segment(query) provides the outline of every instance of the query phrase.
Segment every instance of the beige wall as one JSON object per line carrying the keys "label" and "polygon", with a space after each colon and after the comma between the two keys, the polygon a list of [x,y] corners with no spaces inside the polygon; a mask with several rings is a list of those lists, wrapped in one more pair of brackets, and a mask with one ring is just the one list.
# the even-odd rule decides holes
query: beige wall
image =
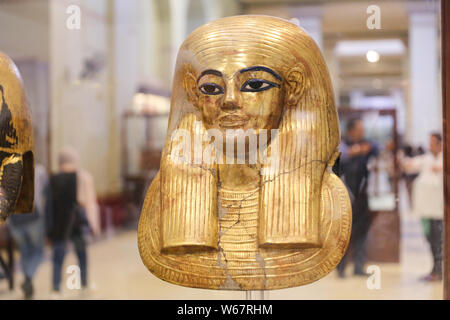
{"label": "beige wall", "polygon": [[5,1],[0,1],[0,50],[4,52],[15,59],[35,59],[43,61],[47,61],[49,52],[48,31],[49,33],[48,14],[48,10],[49,4],[48,0],[7,0]]}

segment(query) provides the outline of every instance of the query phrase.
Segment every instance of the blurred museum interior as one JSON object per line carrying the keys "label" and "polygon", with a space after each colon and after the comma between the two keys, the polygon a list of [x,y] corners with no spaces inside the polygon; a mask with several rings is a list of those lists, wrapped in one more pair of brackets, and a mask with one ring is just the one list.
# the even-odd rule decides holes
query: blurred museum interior
{"label": "blurred museum interior", "polygon": [[[158,170],[167,127],[174,65],[178,49],[188,34],[201,25],[226,16],[256,14],[275,16],[290,20],[305,29],[321,48],[330,72],[343,135],[352,119],[360,118],[365,137],[377,144],[379,153],[366,164],[370,173],[367,185],[370,224],[365,242],[367,276],[353,276],[351,267],[344,275],[333,272],[318,282],[301,287],[271,291],[264,296],[272,299],[442,299],[442,282],[421,279],[432,269],[433,258],[422,218],[412,210],[414,199],[413,185],[418,173],[406,170],[404,162],[429,151],[430,134],[442,132],[440,32],[440,2],[436,0],[376,0],[372,1],[340,0],[4,0],[0,2],[0,50],[12,58],[22,75],[31,110],[34,127],[36,162],[44,166],[49,175],[58,171],[58,156],[67,145],[78,152],[81,167],[92,175],[99,205],[100,233],[88,240],[88,288],[84,290],[71,289],[65,282],[71,273],[65,268],[78,262],[71,248],[64,264],[62,288],[58,296],[52,292],[52,255],[50,244],[46,244],[43,258],[34,278],[34,297],[40,299],[245,299],[245,293],[237,291],[213,291],[180,287],[163,282],[148,272],[141,261],[137,247],[136,228],[145,192]],[[4,262],[0,282],[0,299],[22,299],[23,274],[18,249],[7,223],[0,230],[0,251]]]}

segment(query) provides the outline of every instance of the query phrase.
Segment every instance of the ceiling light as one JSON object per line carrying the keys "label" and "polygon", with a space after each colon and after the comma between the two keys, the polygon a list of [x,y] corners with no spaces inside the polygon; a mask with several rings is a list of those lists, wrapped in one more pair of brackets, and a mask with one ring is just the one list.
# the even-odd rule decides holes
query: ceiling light
{"label": "ceiling light", "polygon": [[380,58],[380,56],[378,52],[373,50],[368,50],[366,54],[366,58],[368,62],[373,63],[378,62]]}
{"label": "ceiling light", "polygon": [[400,56],[406,54],[406,48],[401,39],[385,39],[383,40],[342,40],[338,41],[334,50],[337,55],[341,57],[355,57],[365,55],[369,50],[373,50],[384,56]]}

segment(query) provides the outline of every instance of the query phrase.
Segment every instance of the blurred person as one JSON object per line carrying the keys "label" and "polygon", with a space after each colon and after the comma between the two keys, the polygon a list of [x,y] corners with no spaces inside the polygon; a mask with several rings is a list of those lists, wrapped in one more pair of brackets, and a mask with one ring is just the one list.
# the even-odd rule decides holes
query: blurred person
{"label": "blurred person", "polygon": [[383,167],[386,171],[388,176],[390,191],[394,190],[395,178],[396,174],[395,169],[395,157],[396,151],[395,153],[396,148],[394,140],[391,137],[386,143],[383,152],[380,152],[381,160],[385,166]]}
{"label": "blurred person", "polygon": [[[401,178],[404,180],[408,196],[408,204],[410,208],[412,205],[411,198],[412,200],[412,187],[413,181],[417,178],[418,174],[413,173],[413,174],[405,172],[402,167],[401,170]],[[404,157],[410,158],[414,156],[415,156],[415,154],[412,146],[408,144],[405,144],[399,152],[398,151],[397,158],[399,163],[401,164],[402,159],[406,158]]]}
{"label": "blurred person", "polygon": [[[404,158],[409,159],[418,156],[422,155],[425,153],[422,147],[414,148],[410,144],[405,144],[402,149],[398,151],[397,158],[398,162],[401,164]],[[404,180],[406,185],[408,197],[408,201],[409,207],[412,207],[412,199],[413,195],[412,193],[414,180],[418,177],[418,172],[407,172],[401,167],[401,176]]]}
{"label": "blurred person", "polygon": [[431,133],[429,143],[429,151],[422,155],[411,158],[406,157],[401,161],[404,171],[409,174],[419,174],[413,183],[412,200],[413,213],[421,217],[425,235],[430,247],[433,258],[433,266],[431,272],[427,275],[421,278],[421,280],[428,281],[438,281],[442,280],[442,232],[444,205],[443,192],[443,165],[442,142],[442,137],[440,133]]}
{"label": "blurred person", "polygon": [[33,279],[38,267],[42,260],[44,252],[45,238],[46,230],[49,230],[51,205],[48,176],[44,167],[40,164],[35,164],[35,171],[34,202],[34,210],[32,213],[11,215],[9,222],[13,238],[17,245],[21,258],[21,268],[24,275],[24,281],[21,287],[23,291],[25,299],[32,299],[34,294]]}
{"label": "blurred person", "polygon": [[352,231],[349,246],[346,253],[337,268],[338,274],[341,278],[345,277],[345,271],[348,260],[348,251],[351,247],[354,264],[354,276],[366,275],[364,267],[366,256],[366,250],[365,243],[370,224],[370,218],[367,189],[369,176],[368,163],[371,158],[378,155],[378,148],[374,143],[366,139],[362,119],[355,118],[348,121],[346,134],[342,140],[340,161],[339,165],[340,169],[340,175],[349,191],[352,204]]}
{"label": "blurred person", "polygon": [[86,235],[90,232],[95,236],[99,235],[100,231],[99,210],[96,197],[93,179],[91,175],[80,167],[78,154],[74,149],[67,147],[59,153],[59,172],[55,174],[51,177],[51,187],[53,199],[53,222],[51,231],[49,235],[53,248],[53,291],[57,294],[60,290],[60,286],[63,262],[66,252],[68,241],[72,242],[78,259],[80,269],[81,283],[83,288],[87,288],[87,264]]}

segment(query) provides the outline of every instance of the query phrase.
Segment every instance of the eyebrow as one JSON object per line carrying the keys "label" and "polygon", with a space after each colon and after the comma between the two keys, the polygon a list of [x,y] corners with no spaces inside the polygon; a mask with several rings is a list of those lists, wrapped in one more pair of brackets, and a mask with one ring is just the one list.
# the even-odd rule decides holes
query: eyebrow
{"label": "eyebrow", "polygon": [[201,78],[205,75],[210,74],[215,75],[221,77],[223,76],[222,72],[221,72],[217,70],[211,69],[206,69],[208,70],[204,70],[197,79],[197,83],[199,82],[200,78]]}
{"label": "eyebrow", "polygon": [[282,77],[274,71],[271,69],[267,67],[261,66],[255,66],[251,67],[245,68],[241,70],[240,69],[240,73],[242,73],[252,71],[263,71],[267,72],[271,74],[277,79],[281,81],[282,79]]}

